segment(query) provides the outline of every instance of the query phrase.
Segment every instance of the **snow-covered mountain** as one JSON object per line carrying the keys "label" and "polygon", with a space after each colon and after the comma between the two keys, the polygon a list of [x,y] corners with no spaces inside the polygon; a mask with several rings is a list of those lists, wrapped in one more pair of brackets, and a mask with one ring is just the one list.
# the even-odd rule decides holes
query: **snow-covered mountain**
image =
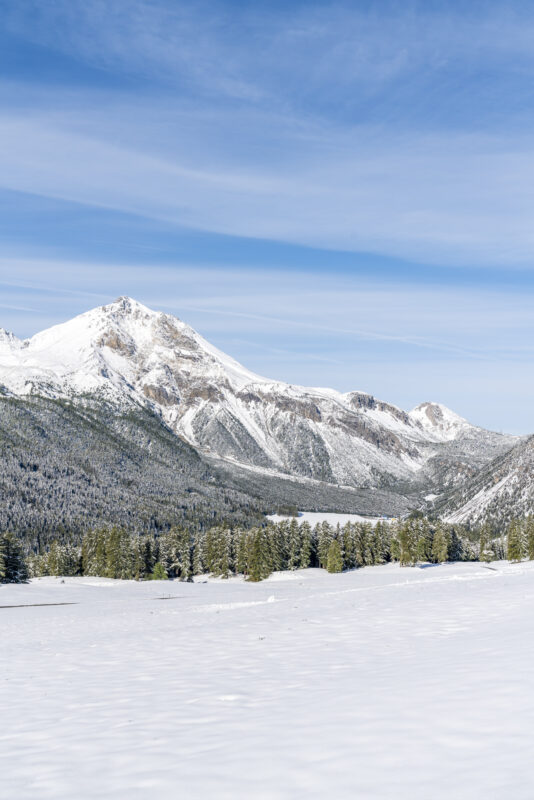
{"label": "snow-covered mountain", "polygon": [[133,401],[156,412],[169,428],[210,460],[272,478],[371,489],[386,489],[400,495],[420,496],[456,484],[517,443],[517,439],[479,429],[438,403],[423,403],[409,413],[363,392],[340,393],[332,389],[303,387],[264,378],[244,368],[174,316],[153,311],[132,299],[123,297],[110,304],[92,310],[23,341],[0,330],[0,382],[11,395],[40,395],[51,398],[101,397],[118,406]]}
{"label": "snow-covered mountain", "polygon": [[478,522],[507,523],[514,518],[534,514],[534,435],[521,441],[505,454],[492,460],[468,480],[443,497],[442,501],[437,503],[437,511],[449,522]]}
{"label": "snow-covered mountain", "polygon": [[464,434],[468,435],[475,428],[469,422],[454,412],[439,403],[424,402],[410,412],[410,418],[419,423],[426,432],[432,437],[439,436],[442,440],[447,441],[458,439]]}

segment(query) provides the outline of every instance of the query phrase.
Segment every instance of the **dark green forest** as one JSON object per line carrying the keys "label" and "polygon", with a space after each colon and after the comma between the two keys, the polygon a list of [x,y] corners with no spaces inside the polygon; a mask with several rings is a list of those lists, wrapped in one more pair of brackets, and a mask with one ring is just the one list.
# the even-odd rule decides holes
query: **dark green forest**
{"label": "dark green forest", "polygon": [[56,539],[79,542],[88,529],[97,526],[117,526],[133,532],[141,530],[156,534],[177,525],[192,531],[220,524],[248,526],[262,521],[269,505],[229,485],[193,448],[174,433],[152,412],[133,403],[118,410],[103,398],[76,398],[76,402],[31,396],[22,399],[0,395],[0,530],[12,531],[38,551]]}

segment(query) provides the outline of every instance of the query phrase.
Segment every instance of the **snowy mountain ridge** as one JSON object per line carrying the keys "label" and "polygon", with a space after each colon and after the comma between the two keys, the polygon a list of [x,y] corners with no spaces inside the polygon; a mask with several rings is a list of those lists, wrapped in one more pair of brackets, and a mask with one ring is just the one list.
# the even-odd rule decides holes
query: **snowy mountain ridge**
{"label": "snowy mountain ridge", "polygon": [[[304,394],[339,404],[352,410],[356,407],[392,430],[412,426],[414,434],[424,431],[423,437],[438,441],[456,438],[464,428],[475,428],[465,420],[439,403],[423,403],[408,413],[390,404],[378,403],[375,409],[373,396],[360,392],[341,393],[331,388],[310,388],[288,384],[266,378],[252,372],[212,345],[189,326],[174,316],[152,310],[130,298],[122,297],[111,304],[94,309],[24,340],[0,327],[0,379],[15,395],[44,390],[52,393],[93,391],[113,386],[122,391],[131,391],[132,383],[146,396],[150,396],[150,381],[163,388],[169,384],[168,361],[191,360],[191,370],[183,370],[184,376],[189,371],[191,378],[204,377],[208,380],[222,380],[236,390],[256,386],[295,398]],[[139,387],[138,373],[132,366],[142,360],[143,377]],[[195,351],[205,356],[200,369],[195,369]]]}
{"label": "snowy mountain ridge", "polygon": [[394,492],[428,494],[446,471],[449,483],[475,472],[483,464],[509,450],[518,439],[478,429],[442,405],[426,402],[407,412],[363,392],[340,393],[332,389],[301,387],[256,375],[204,339],[188,325],[170,314],[154,311],[132,299],[123,296],[112,303],[87,312],[23,341],[2,330],[0,334],[0,383],[13,396],[38,395],[53,398],[75,398],[82,395],[100,395],[118,405],[127,400],[153,409],[171,430],[210,459],[292,479],[311,479],[337,486],[390,489]]}

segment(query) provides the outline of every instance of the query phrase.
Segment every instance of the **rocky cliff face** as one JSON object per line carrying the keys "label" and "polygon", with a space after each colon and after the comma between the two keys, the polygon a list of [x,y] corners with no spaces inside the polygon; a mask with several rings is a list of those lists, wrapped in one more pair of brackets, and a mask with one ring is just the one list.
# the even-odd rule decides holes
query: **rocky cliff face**
{"label": "rocky cliff face", "polygon": [[112,304],[100,307],[22,342],[4,332],[0,337],[0,382],[11,395],[35,394],[51,398],[101,397],[117,406],[132,401],[155,412],[173,432],[211,460],[252,472],[263,472],[266,480],[273,478],[320,482],[330,486],[386,490],[414,504],[426,493],[441,491],[444,477],[451,488],[494,458],[508,451],[518,440],[479,429],[439,404],[425,402],[409,413],[361,392],[340,393],[330,389],[307,388],[270,380],[254,374],[217,349],[178,318],[151,310],[128,298],[120,298]]}

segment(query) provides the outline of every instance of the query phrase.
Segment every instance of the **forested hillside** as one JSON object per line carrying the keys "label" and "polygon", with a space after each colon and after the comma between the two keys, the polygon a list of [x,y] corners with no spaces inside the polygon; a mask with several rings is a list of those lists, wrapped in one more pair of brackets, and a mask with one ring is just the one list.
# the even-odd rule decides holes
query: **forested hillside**
{"label": "forested hillside", "polygon": [[115,524],[131,531],[160,531],[177,524],[192,530],[222,522],[247,525],[259,519],[266,509],[251,497],[223,485],[213,468],[207,466],[193,448],[173,433],[149,410],[130,403],[118,409],[101,400],[72,401],[34,397],[19,398],[0,396],[0,530],[12,530],[40,546],[64,533],[76,537],[95,525]]}

